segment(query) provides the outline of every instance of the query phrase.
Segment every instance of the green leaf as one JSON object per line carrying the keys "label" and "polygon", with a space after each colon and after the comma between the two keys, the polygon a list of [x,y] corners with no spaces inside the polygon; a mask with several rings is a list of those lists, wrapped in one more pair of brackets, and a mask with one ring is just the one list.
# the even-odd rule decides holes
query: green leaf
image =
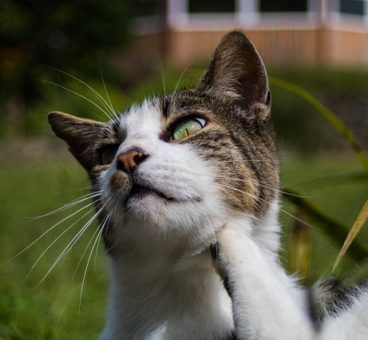
{"label": "green leaf", "polygon": [[311,260],[310,228],[307,225],[303,223],[301,218],[299,218],[299,213],[296,213],[297,218],[294,222],[289,236],[289,269],[291,273],[298,273],[299,280],[305,285],[309,279]]}
{"label": "green leaf", "polygon": [[319,177],[312,179],[299,182],[298,181],[298,185],[303,185],[303,187],[313,188],[317,188],[333,186],[349,184],[354,183],[360,183],[363,185],[368,185],[368,173],[364,171],[355,171],[353,172],[342,173]]}
{"label": "green leaf", "polygon": [[359,232],[361,230],[365,223],[368,219],[368,201],[367,199],[356,219],[345,240],[343,246],[342,246],[333,266],[332,272],[334,272],[343,257],[349,248]]}
{"label": "green leaf", "polygon": [[330,110],[317,99],[309,92],[303,88],[291,82],[280,79],[274,77],[270,77],[270,83],[274,85],[285,89],[296,94],[302,98],[318,111],[327,122],[336,129],[345,140],[350,145],[365,168],[368,173],[368,155],[358,143],[353,133],[343,121],[334,113]]}
{"label": "green leaf", "polygon": [[[283,192],[282,197],[296,206],[303,215],[313,221],[313,223],[319,227],[325,235],[333,241],[339,246],[343,244],[348,234],[348,227],[338,221],[337,221],[325,213],[301,196],[301,194],[291,189],[283,188]],[[356,239],[349,249],[347,254],[353,259],[358,262],[366,260],[368,256],[368,250],[363,247]]]}

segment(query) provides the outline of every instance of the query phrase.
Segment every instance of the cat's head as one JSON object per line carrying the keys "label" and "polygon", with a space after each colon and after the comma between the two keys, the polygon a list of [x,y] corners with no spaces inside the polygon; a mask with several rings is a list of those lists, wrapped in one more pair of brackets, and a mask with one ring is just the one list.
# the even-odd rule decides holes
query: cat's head
{"label": "cat's head", "polygon": [[278,166],[270,117],[270,92],[265,68],[255,48],[242,33],[236,31],[228,34],[223,38],[216,50],[213,59],[207,72],[196,88],[179,90],[165,96],[144,101],[142,105],[134,105],[106,123],[97,122],[55,112],[49,114],[49,121],[56,135],[66,141],[71,152],[88,173],[98,197],[96,207],[101,210],[100,216],[106,242],[113,250],[126,239],[136,238],[140,240],[154,238],[177,239],[205,243],[212,242],[214,234],[229,218],[245,215],[252,216],[256,219],[264,215],[271,201],[275,199],[278,182]]}

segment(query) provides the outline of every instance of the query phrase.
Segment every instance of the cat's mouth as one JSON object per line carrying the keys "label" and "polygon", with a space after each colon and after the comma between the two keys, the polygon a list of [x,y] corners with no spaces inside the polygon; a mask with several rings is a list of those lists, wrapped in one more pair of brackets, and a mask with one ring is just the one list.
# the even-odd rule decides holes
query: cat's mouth
{"label": "cat's mouth", "polygon": [[154,195],[159,197],[168,201],[176,201],[176,199],[167,195],[153,187],[145,186],[135,183],[133,185],[129,195],[128,200],[135,198],[142,198],[148,195]]}

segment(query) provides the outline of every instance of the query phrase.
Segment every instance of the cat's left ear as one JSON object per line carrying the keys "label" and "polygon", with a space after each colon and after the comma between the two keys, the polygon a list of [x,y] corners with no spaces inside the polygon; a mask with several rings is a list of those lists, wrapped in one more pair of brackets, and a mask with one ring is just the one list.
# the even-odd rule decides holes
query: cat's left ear
{"label": "cat's left ear", "polygon": [[224,36],[216,50],[209,68],[199,85],[198,90],[203,91],[217,98],[226,103],[235,104],[244,112],[254,115],[259,119],[264,121],[268,119],[270,112],[270,106],[271,98],[266,70],[261,58],[253,45],[245,35],[238,31],[233,31]]}
{"label": "cat's left ear", "polygon": [[105,124],[92,120],[84,119],[60,112],[51,112],[48,116],[48,120],[51,127],[56,136],[64,140],[68,145],[70,151],[82,166],[89,172],[98,162],[98,156],[96,150],[96,142],[102,134],[105,128]]}

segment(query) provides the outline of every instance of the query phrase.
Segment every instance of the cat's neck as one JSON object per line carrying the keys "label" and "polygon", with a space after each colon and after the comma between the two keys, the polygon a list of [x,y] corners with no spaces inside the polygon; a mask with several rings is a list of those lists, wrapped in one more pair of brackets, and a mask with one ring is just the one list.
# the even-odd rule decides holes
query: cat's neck
{"label": "cat's neck", "polygon": [[[230,298],[224,288],[222,283],[213,266],[208,247],[197,248],[188,246],[182,239],[175,242],[161,239],[151,239],[151,242],[129,240],[121,250],[109,258],[110,266],[110,300],[107,326],[101,339],[140,339],[151,338],[150,334],[159,328],[165,334],[159,338],[168,339],[179,339],[224,338],[231,333],[233,326]],[[262,220],[255,220],[246,216],[238,221],[246,227],[253,231],[255,241],[260,240],[258,245],[268,253],[281,275],[283,275],[282,269],[278,267],[277,260],[278,237],[277,204],[274,204]]]}
{"label": "cat's neck", "polygon": [[219,277],[213,267],[211,257],[207,250],[201,253],[193,254],[167,246],[158,247],[154,242],[149,250],[136,249],[134,253],[127,253],[121,254],[120,258],[110,258],[111,281],[108,323],[102,339],[139,339],[150,338],[150,334],[161,327],[165,334],[162,338],[173,339],[185,339],[216,338],[222,331],[224,337],[232,331],[233,325],[230,300]]}

